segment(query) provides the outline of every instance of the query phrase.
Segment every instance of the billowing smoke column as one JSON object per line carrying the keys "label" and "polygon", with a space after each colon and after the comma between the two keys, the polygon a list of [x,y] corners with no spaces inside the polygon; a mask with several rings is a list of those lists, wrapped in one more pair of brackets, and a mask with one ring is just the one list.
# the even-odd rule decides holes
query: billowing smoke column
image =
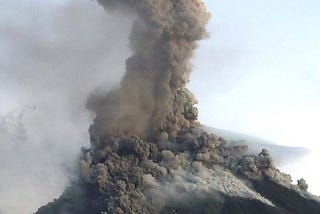
{"label": "billowing smoke column", "polygon": [[97,0],[108,10],[120,10],[125,13],[130,13],[136,17],[130,36],[130,44],[133,54],[126,62],[126,72],[119,87],[103,96],[92,96],[88,102],[88,108],[97,114],[94,123],[90,128],[91,148],[82,150],[79,180],[69,187],[59,199],[38,210],[38,214],[65,213],[69,214],[134,213],[240,213],[239,209],[246,213],[254,213],[258,210],[268,210],[264,213],[284,213],[273,202],[257,193],[255,187],[249,184],[252,181],[263,180],[271,181],[285,186],[289,186],[290,176],[283,174],[276,169],[268,152],[264,150],[257,156],[244,154],[246,146],[226,147],[224,140],[201,130],[197,120],[196,100],[186,87],[191,70],[190,60],[196,47],[196,42],[206,36],[205,28],[210,16],[201,0]]}
{"label": "billowing smoke column", "polygon": [[130,36],[130,46],[133,52],[133,56],[126,60],[126,72],[119,89],[112,91],[104,97],[92,97],[87,106],[96,113],[97,117],[94,124],[91,128],[91,136],[96,138],[110,135],[129,136],[135,135],[145,138],[175,141],[178,132],[185,128],[193,126],[197,118],[197,110],[194,106],[196,101],[192,94],[186,88],[191,70],[190,59],[196,46],[196,41],[202,39],[206,34],[205,26],[210,16],[201,0],[120,0],[97,0],[107,9],[118,9],[124,11],[130,11],[138,16],[134,23]]}

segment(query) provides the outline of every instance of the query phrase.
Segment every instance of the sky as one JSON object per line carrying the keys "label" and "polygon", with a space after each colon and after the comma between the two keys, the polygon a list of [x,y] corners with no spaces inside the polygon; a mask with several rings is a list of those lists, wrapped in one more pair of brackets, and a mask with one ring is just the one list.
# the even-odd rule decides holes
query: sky
{"label": "sky", "polygon": [[298,0],[268,1],[230,0],[226,1],[206,0],[207,4],[213,16],[209,26],[211,38],[201,43],[194,65],[195,69],[191,80],[190,87],[196,94],[199,100],[200,116],[200,121],[214,127],[236,131],[262,137],[280,144],[300,146],[315,148],[320,148],[320,142],[317,142],[318,126],[320,119],[320,65],[319,61],[320,53],[320,29],[318,25],[320,18],[318,11],[320,7],[320,2],[311,0],[303,1]]}
{"label": "sky", "polygon": [[[10,1],[0,0],[0,142],[3,153],[0,157],[0,211],[17,209],[10,214],[18,213],[17,200],[30,205],[30,212],[38,206],[59,195],[67,183],[70,170],[81,146],[88,146],[89,138],[87,131],[93,116],[85,110],[85,100],[92,91],[107,91],[119,82],[124,71],[123,61],[130,55],[127,40],[130,28],[130,21],[119,13],[114,16],[107,15],[94,1],[84,0],[70,0],[68,4],[63,0],[44,1],[36,0],[26,0]],[[306,147],[312,149],[311,154],[299,161],[282,167],[286,171],[295,174],[294,179],[305,174],[308,182],[317,185],[320,175],[310,168],[320,159],[320,143],[317,136],[320,118],[320,40],[319,15],[320,2],[315,0],[250,1],[246,0],[205,0],[212,15],[208,28],[211,36],[199,44],[199,48],[193,61],[194,70],[189,87],[195,94],[199,102],[200,122],[213,127],[253,135],[281,145]],[[320,185],[311,189],[320,195]],[[49,185],[50,189],[44,189],[42,185]]]}

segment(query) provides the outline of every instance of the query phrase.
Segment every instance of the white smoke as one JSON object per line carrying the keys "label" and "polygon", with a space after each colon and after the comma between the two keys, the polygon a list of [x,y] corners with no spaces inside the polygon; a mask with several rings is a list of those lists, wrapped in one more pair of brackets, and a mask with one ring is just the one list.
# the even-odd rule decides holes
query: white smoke
{"label": "white smoke", "polygon": [[20,0],[13,2],[7,2],[1,1],[0,14],[0,80],[0,143],[1,147],[0,164],[0,213],[10,214],[33,213],[37,208],[60,195],[71,178],[73,165],[81,146],[87,146],[89,141],[88,128],[92,120],[91,115],[85,109],[85,102],[89,93],[100,88],[108,90],[118,83],[124,70],[124,60],[130,53],[127,43],[131,22],[128,18],[123,18],[118,14],[110,16],[95,2],[83,0],[55,1],[45,2]]}

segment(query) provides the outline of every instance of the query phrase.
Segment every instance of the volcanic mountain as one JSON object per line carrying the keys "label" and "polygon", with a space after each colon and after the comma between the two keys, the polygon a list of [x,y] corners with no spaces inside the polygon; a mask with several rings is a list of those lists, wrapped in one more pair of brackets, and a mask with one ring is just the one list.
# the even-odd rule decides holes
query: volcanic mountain
{"label": "volcanic mountain", "polygon": [[86,106],[97,116],[89,129],[91,141],[91,148],[83,148],[79,164],[79,178],[66,189],[62,196],[38,210],[36,214],[48,214],[167,213],[320,213],[319,199],[308,193],[306,183],[302,178],[297,185],[292,185],[290,176],[280,172],[276,167],[268,151],[264,149],[257,155],[247,154],[247,146],[228,146],[223,138],[205,131],[197,120],[198,111],[195,105],[197,101],[191,92],[186,88],[192,68],[190,61],[197,46],[197,42],[207,36],[206,25],[210,17],[202,0],[97,0],[109,12],[116,10],[134,17],[131,33],[129,37],[130,45],[133,55],[126,60],[126,72],[119,86],[106,94],[91,96]]}

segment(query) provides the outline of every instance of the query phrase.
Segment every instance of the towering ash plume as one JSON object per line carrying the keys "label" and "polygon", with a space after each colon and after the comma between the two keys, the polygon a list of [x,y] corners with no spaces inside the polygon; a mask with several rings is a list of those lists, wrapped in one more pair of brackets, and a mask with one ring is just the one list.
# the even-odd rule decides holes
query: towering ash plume
{"label": "towering ash plume", "polygon": [[[196,42],[206,36],[205,27],[210,16],[201,0],[97,0],[108,10],[118,10],[136,16],[129,39],[133,55],[126,62],[126,72],[119,87],[113,90],[104,96],[92,96],[88,102],[88,108],[97,114],[90,131],[91,145],[90,149],[83,149],[79,164],[79,179],[70,186],[59,199],[38,210],[38,214],[51,214],[64,213],[68,214],[147,213],[261,213],[292,213],[283,211],[292,202],[299,210],[301,206],[310,213],[317,213],[320,209],[316,202],[306,202],[302,197],[307,197],[306,185],[290,186],[290,176],[281,173],[274,165],[268,151],[264,150],[257,156],[244,154],[246,146],[226,147],[224,140],[202,130],[197,122],[196,100],[186,87],[191,70],[190,60],[196,47]],[[287,194],[296,196],[290,201],[282,201],[281,195],[274,201],[271,196],[283,190]],[[307,203],[312,203],[311,209],[307,209]]]}
{"label": "towering ash plume", "polygon": [[136,135],[153,139],[159,137],[163,140],[169,139],[174,141],[178,131],[192,126],[197,118],[197,109],[193,106],[196,102],[195,98],[186,88],[191,70],[190,59],[196,46],[196,41],[202,39],[206,34],[205,27],[210,16],[201,0],[103,0],[98,0],[106,9],[128,10],[137,15],[130,36],[130,46],[133,52],[133,56],[126,60],[126,74],[122,80],[120,88],[112,91],[104,97],[92,97],[89,102],[88,107],[96,113],[97,117],[94,124],[91,128],[91,136],[96,137],[115,135],[127,136]]}

